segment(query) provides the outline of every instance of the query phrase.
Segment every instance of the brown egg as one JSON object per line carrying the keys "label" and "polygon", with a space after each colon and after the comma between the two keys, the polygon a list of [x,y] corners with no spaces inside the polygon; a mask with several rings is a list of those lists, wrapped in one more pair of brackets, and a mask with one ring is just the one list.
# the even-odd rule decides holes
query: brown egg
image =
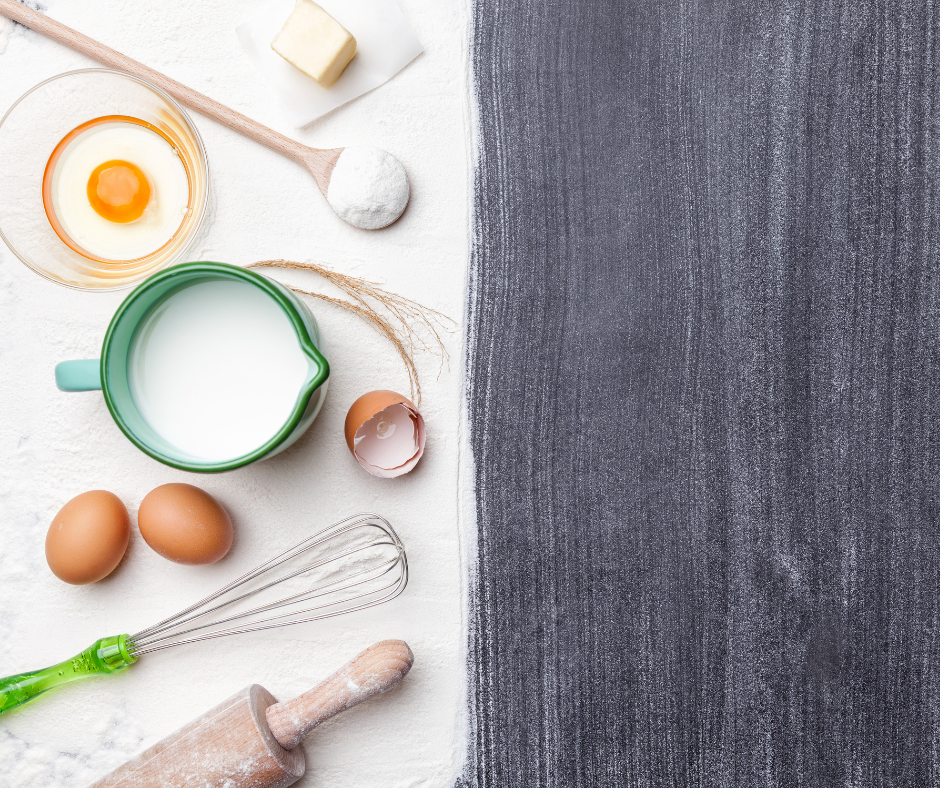
{"label": "brown egg", "polygon": [[425,445],[425,425],[422,417],[412,402],[400,394],[386,390],[377,390],[363,395],[354,402],[347,413],[344,430],[346,441],[350,451],[362,468],[379,477],[392,478],[408,472],[414,468],[422,456]]}
{"label": "brown egg", "polygon": [[130,537],[130,520],[126,507],[116,495],[106,491],[96,490],[80,494],[68,502],[54,518],[47,534],[45,548],[47,563],[54,574],[65,582],[78,585],[96,582],[107,576],[117,567],[125,553]]}
{"label": "brown egg", "polygon": [[208,564],[218,561],[229,551],[233,538],[233,527],[229,516],[223,507],[210,495],[197,487],[183,483],[169,483],[153,489],[141,502],[138,513],[138,524],[140,532],[147,544],[163,557],[178,563],[193,565]]}

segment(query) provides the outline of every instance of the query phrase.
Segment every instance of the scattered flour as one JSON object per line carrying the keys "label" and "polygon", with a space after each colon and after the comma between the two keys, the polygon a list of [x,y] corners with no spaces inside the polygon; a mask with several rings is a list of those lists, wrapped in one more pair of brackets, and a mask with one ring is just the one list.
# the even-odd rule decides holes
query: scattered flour
{"label": "scattered flour", "polygon": [[410,189],[407,175],[401,163],[389,153],[379,148],[362,146],[346,147],[337,162],[331,176],[328,191],[328,201],[335,212],[348,223],[363,229],[380,229],[394,222],[405,209],[410,195]]}
{"label": "scattered flour", "polygon": [[87,784],[123,763],[128,753],[139,749],[144,738],[139,725],[121,708],[117,708],[103,721],[91,725],[90,741],[77,749],[65,751],[28,741],[6,730],[0,732],[0,758],[4,765],[3,784],[20,788],[48,788],[52,786]]}
{"label": "scattered flour", "polygon": [[14,29],[14,24],[12,21],[5,17],[0,16],[0,54],[5,53],[8,43]]}

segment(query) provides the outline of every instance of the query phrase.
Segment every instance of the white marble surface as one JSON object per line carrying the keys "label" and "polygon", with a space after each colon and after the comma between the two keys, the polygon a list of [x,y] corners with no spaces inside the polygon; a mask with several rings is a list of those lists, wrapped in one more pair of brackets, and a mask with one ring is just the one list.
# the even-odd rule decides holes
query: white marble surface
{"label": "white marble surface", "polygon": [[[406,388],[405,372],[389,346],[368,328],[334,308],[314,304],[334,370],[325,408],[309,433],[283,456],[226,475],[203,477],[166,468],[138,452],[113,425],[99,393],[64,395],[53,386],[53,367],[59,359],[96,357],[107,322],[123,295],[77,293],[42,280],[0,246],[0,676],[43,666],[70,656],[101,636],[135,630],[185,605],[324,523],[358,510],[376,510],[394,522],[408,549],[413,580],[403,597],[375,611],[267,634],[247,635],[150,655],[127,672],[66,687],[0,719],[0,785],[70,787],[86,784],[247,684],[260,683],[282,699],[300,693],[368,644],[387,637],[404,637],[416,652],[416,668],[400,688],[325,725],[306,742],[308,773],[299,786],[406,786],[450,786],[464,751],[464,619],[461,572],[460,429],[462,327],[446,338],[452,361],[439,377],[436,358],[419,357],[429,438],[426,455],[414,473],[397,480],[368,477],[347,454],[341,430],[346,409],[357,395],[373,388]],[[212,184],[210,217],[189,258],[242,263],[270,257],[323,261],[339,269],[376,279],[462,322],[467,259],[470,170],[465,10],[457,0],[403,0],[402,8],[427,50],[390,83],[298,132],[283,121],[265,83],[240,48],[233,29],[253,8],[249,0],[203,0],[194,4],[156,4],[133,0],[47,0],[41,10],[304,142],[329,147],[354,144],[383,146],[400,158],[412,178],[412,203],[396,226],[376,233],[354,230],[334,217],[304,170],[199,115],[194,117],[208,147]],[[199,484],[219,498],[233,515],[237,537],[231,555],[214,567],[175,566],[152,553],[135,531],[127,556],[113,576],[93,586],[72,587],[55,580],[45,564],[43,546],[48,523],[66,500],[87,489],[108,489],[121,496],[133,514],[149,489],[172,480]],[[4,109],[33,84],[62,71],[94,65],[84,58],[0,18],[0,108]],[[299,274],[293,278],[318,288],[319,282]]]}

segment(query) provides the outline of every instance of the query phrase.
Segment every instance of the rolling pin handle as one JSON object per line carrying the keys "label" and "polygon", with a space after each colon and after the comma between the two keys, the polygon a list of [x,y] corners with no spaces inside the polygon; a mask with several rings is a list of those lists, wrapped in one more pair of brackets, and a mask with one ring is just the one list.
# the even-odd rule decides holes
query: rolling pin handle
{"label": "rolling pin handle", "polygon": [[293,750],[313,728],[335,715],[392,688],[408,674],[415,657],[406,642],[399,640],[386,640],[373,645],[316,687],[288,702],[276,704],[267,708],[266,719],[271,732],[284,749]]}

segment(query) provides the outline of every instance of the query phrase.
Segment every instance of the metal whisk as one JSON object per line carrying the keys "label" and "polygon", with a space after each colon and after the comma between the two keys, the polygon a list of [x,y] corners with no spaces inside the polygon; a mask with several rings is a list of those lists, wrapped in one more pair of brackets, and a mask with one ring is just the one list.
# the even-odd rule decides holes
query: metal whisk
{"label": "metal whisk", "polygon": [[100,640],[71,659],[44,669],[0,679],[0,715],[57,686],[89,675],[114,673],[136,662],[144,654],[204,640],[325,619],[379,605],[400,595],[408,581],[407,557],[401,540],[388,522],[376,514],[363,513],[349,517],[318,532],[179,613],[133,635],[111,636]]}

